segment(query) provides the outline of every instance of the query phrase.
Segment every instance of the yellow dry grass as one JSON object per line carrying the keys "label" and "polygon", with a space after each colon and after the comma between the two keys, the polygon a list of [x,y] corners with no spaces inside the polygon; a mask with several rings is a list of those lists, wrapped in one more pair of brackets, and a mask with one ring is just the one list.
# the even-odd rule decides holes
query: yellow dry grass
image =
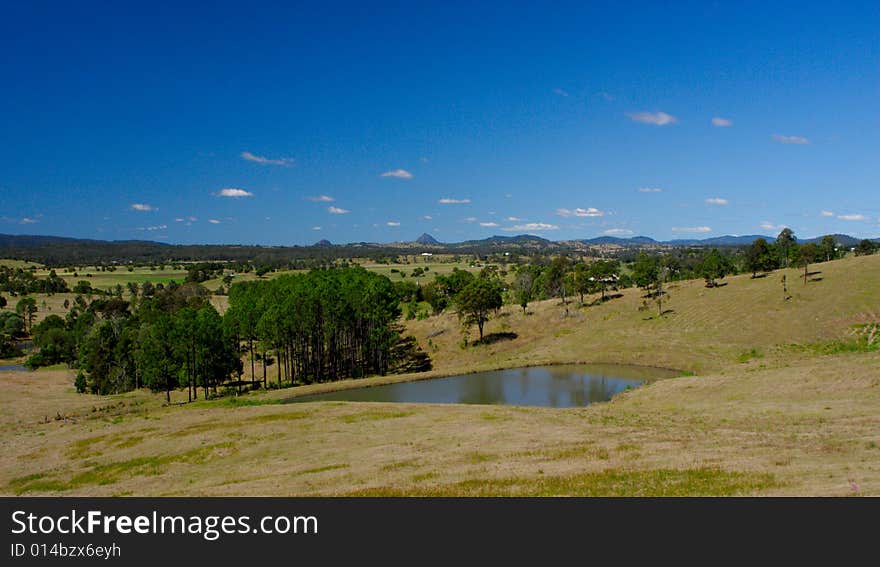
{"label": "yellow dry grass", "polygon": [[[248,395],[240,408],[224,401],[164,407],[162,395],[139,392],[103,397],[74,394],[71,371],[53,370],[30,373],[0,372],[0,494],[114,495],[501,494],[726,494],[879,495],[880,487],[880,352],[830,352],[820,344],[848,338],[854,324],[880,320],[880,256],[817,265],[823,279],[804,285],[790,272],[791,299],[784,302],[778,273],[764,279],[730,278],[727,287],[708,289],[689,281],[670,289],[669,314],[660,319],[638,309],[642,299],[635,290],[595,307],[560,306],[557,301],[539,303],[525,317],[512,307],[488,325],[487,332],[515,332],[517,339],[464,349],[454,314],[406,324],[436,361],[431,375],[554,362],[632,362],[690,370],[697,375],[663,380],[616,397],[612,402],[576,409],[334,402],[279,405],[273,403],[293,390]],[[297,389],[314,392],[326,385]],[[333,387],[364,384],[353,381]]]}

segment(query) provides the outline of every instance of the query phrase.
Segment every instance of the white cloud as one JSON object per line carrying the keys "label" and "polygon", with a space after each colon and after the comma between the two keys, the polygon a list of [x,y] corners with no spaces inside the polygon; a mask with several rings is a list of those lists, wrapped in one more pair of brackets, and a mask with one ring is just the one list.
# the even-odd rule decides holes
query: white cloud
{"label": "white cloud", "polygon": [[209,219],[208,222],[212,224],[221,224],[221,221],[220,221],[216,219]]}
{"label": "white cloud", "polygon": [[314,202],[333,202],[336,200],[332,197],[327,195],[320,195],[318,196],[310,196],[305,198],[308,200]]}
{"label": "white cloud", "polygon": [[464,219],[465,221],[470,223],[479,221],[478,220],[478,218],[474,217],[468,217]]}
{"label": "white cloud", "polygon": [[760,225],[761,228],[767,230],[782,230],[789,227],[783,224],[776,225],[768,221],[763,221]]}
{"label": "white cloud", "polygon": [[723,206],[728,205],[729,201],[726,199],[718,197],[708,198],[705,201],[707,204]]}
{"label": "white cloud", "polygon": [[844,215],[837,215],[838,219],[849,221],[856,221],[867,220],[866,216],[862,214],[848,214]]}
{"label": "white cloud", "polygon": [[433,220],[433,217],[430,215],[424,215],[422,218],[425,220]]}
{"label": "white cloud", "polygon": [[421,163],[426,164],[430,162],[429,158],[422,156],[424,157],[420,157],[419,160]]}
{"label": "white cloud", "polygon": [[437,203],[444,204],[466,204],[471,203],[471,199],[467,198],[463,199],[445,198],[441,198]]}
{"label": "white cloud", "polygon": [[174,221],[177,222],[182,222],[186,219],[180,218],[175,218]]}
{"label": "white cloud", "polygon": [[20,220],[20,224],[35,224],[39,222],[38,220],[32,218],[26,217],[25,217]]}
{"label": "white cloud", "polygon": [[569,97],[569,93],[566,91],[560,88],[555,88],[554,90],[553,88],[553,93],[563,97]]}
{"label": "white cloud", "polygon": [[599,92],[600,96],[607,102],[611,102],[615,100],[615,97],[610,94],[606,92]]}
{"label": "white cloud", "polygon": [[632,120],[636,122],[661,126],[672,124],[677,122],[677,118],[664,112],[658,112],[654,113],[648,112],[635,112],[626,114]]}
{"label": "white cloud", "polygon": [[320,226],[313,226],[311,230],[318,231],[322,230],[322,227]]}
{"label": "white cloud", "polygon": [[573,210],[562,208],[557,209],[556,214],[563,217],[569,217],[573,216],[582,217],[601,217],[605,215],[604,212],[592,207],[587,208],[577,208]]}
{"label": "white cloud", "polygon": [[346,214],[351,212],[352,211],[346,209],[333,206],[331,206],[327,208],[327,210],[330,214]]}
{"label": "white cloud", "polygon": [[712,231],[711,227],[705,226],[697,226],[695,227],[672,227],[671,231],[676,232],[703,233],[710,232]]}
{"label": "white cloud", "polygon": [[718,127],[729,127],[733,125],[733,121],[732,120],[720,117],[713,117],[711,121],[712,125]]}
{"label": "white cloud", "polygon": [[603,234],[611,236],[631,235],[635,233],[632,230],[617,228],[613,229],[610,229],[603,231]]}
{"label": "white cloud", "polygon": [[149,204],[141,203],[135,203],[130,205],[130,209],[132,210],[144,212],[156,211],[158,209]]}
{"label": "white cloud", "polygon": [[167,225],[161,225],[147,227],[143,227],[137,229],[139,230],[144,231],[151,231],[164,230],[168,228]]}
{"label": "white cloud", "polygon": [[253,193],[242,189],[236,188],[224,188],[215,194],[218,196],[231,198],[252,197]]}
{"label": "white cloud", "polygon": [[382,173],[380,176],[383,177],[387,177],[410,180],[414,177],[411,173],[403,169],[397,169]]}
{"label": "white cloud", "polygon": [[663,192],[663,188],[651,187],[643,187],[638,189],[639,192],[644,193],[659,193]]}
{"label": "white cloud", "polygon": [[386,224],[387,226],[392,227],[399,227],[401,223],[396,221],[388,221]]}
{"label": "white cloud", "polygon": [[189,216],[187,220],[191,222],[196,222],[198,219],[194,216]]}
{"label": "white cloud", "polygon": [[496,223],[494,222],[482,222],[480,223],[479,223],[481,227],[496,227],[500,226]]}
{"label": "white cloud", "polygon": [[504,228],[501,230],[508,231],[534,231],[553,230],[557,230],[560,228],[555,225],[544,223],[529,223],[522,225],[518,225],[510,227]]}
{"label": "white cloud", "polygon": [[288,167],[294,163],[294,158],[284,158],[272,159],[256,155],[244,150],[240,155],[243,159],[263,165],[274,165]]}
{"label": "white cloud", "polygon": [[780,143],[787,144],[806,145],[810,143],[810,142],[807,138],[799,136],[788,136],[773,134],[772,137],[775,141]]}
{"label": "white cloud", "polygon": [[834,214],[832,211],[824,210],[821,211],[820,212],[820,216],[825,217],[832,217],[835,215]]}
{"label": "white cloud", "polygon": [[520,222],[524,220],[526,220],[525,219],[513,216],[508,216],[510,217],[505,218],[505,221],[512,222]]}

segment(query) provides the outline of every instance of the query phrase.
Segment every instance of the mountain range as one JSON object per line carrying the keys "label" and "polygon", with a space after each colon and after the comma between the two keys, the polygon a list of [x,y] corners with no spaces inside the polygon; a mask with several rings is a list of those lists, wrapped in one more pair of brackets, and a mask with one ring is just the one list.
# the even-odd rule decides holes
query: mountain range
{"label": "mountain range", "polygon": [[[703,239],[678,239],[661,241],[645,236],[637,236],[626,238],[610,236],[602,236],[588,239],[553,241],[536,235],[524,234],[511,236],[495,235],[482,239],[464,241],[456,243],[442,243],[428,233],[424,233],[415,240],[407,242],[377,243],[360,242],[337,245],[323,239],[310,246],[254,246],[254,248],[328,248],[334,246],[384,248],[414,247],[420,245],[427,248],[462,249],[490,246],[521,246],[543,248],[571,245],[635,247],[690,246],[720,247],[731,246],[747,246],[760,237],[772,243],[776,237],[764,235],[728,235]],[[145,240],[123,240],[113,241],[37,235],[14,235],[0,234],[0,258],[4,248],[40,248],[58,245],[87,244],[125,246],[147,245],[157,247],[197,247],[201,248],[224,247],[229,245],[178,245]],[[862,240],[846,234],[832,234],[837,243],[843,246],[855,246]],[[825,236],[797,240],[801,243],[819,243]],[[880,242],[880,238],[873,238],[872,242]]]}

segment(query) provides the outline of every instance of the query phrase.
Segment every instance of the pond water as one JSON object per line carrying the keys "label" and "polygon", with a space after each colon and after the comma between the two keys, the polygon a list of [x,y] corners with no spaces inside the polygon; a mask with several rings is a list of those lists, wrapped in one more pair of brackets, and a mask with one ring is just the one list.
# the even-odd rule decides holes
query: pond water
{"label": "pond water", "polygon": [[0,372],[9,371],[26,371],[28,370],[25,366],[21,365],[0,365]]}
{"label": "pond water", "polygon": [[652,380],[680,375],[674,370],[622,365],[557,365],[559,366],[528,367],[478,373],[449,377],[344,390],[287,399],[288,403],[320,401],[356,401],[434,403],[484,404],[556,407],[578,407],[609,400],[613,395]]}

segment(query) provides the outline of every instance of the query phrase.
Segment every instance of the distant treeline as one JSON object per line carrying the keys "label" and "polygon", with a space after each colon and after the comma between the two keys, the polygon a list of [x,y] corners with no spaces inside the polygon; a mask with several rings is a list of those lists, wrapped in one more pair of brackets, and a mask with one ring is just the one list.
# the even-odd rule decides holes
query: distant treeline
{"label": "distant treeline", "polygon": [[[694,243],[677,246],[665,246],[653,241],[647,246],[628,244],[620,249],[586,245],[577,241],[555,242],[535,236],[524,235],[509,237],[494,236],[486,239],[450,244],[423,245],[416,243],[401,245],[386,245],[373,243],[356,243],[341,245],[287,246],[205,245],[174,245],[148,241],[104,241],[42,236],[24,236],[0,235],[0,257],[40,263],[50,267],[121,264],[158,265],[180,262],[234,262],[272,269],[309,269],[332,266],[339,260],[357,258],[368,259],[378,262],[394,262],[398,257],[426,252],[452,254],[489,258],[507,254],[510,258],[599,253],[612,256],[624,262],[633,260],[638,252],[675,249],[709,250],[713,247]],[[746,245],[717,247],[725,249],[743,249]],[[878,244],[873,241],[866,241],[874,247]]]}
{"label": "distant treeline", "polygon": [[[256,376],[256,360],[262,365],[262,386],[270,386],[267,369],[273,362],[277,368],[274,386],[299,384],[387,373],[398,357],[412,357],[411,349],[395,349],[401,337],[394,324],[399,316],[400,294],[388,278],[359,268],[318,270],[269,280],[232,284],[229,293],[230,307],[222,317],[210,303],[208,291],[196,282],[129,286],[126,298],[121,287],[92,299],[77,294],[65,318],[52,314],[38,324],[32,324],[37,305],[32,297],[20,298],[16,313],[4,312],[0,330],[4,350],[29,330],[37,350],[26,363],[33,367],[65,363],[78,370],[76,382],[77,391],[104,394],[117,393],[143,387],[168,393],[177,387],[187,387],[190,399],[197,398],[200,389],[205,397],[222,386],[242,386],[242,354],[249,352],[252,375]],[[423,355],[420,370],[431,367]]]}
{"label": "distant treeline", "polygon": [[[414,245],[409,248],[366,243],[329,246],[277,246],[213,245],[175,245],[146,241],[106,241],[45,237],[32,237],[0,235],[0,257],[39,263],[50,267],[121,264],[156,265],[177,262],[210,261],[238,262],[275,268],[308,269],[332,265],[337,259],[360,258],[385,261],[407,254],[418,254],[426,250],[441,251],[436,247]],[[469,244],[455,249],[455,253],[468,254],[488,254],[502,250],[517,250],[523,247],[519,243],[499,243]]]}

